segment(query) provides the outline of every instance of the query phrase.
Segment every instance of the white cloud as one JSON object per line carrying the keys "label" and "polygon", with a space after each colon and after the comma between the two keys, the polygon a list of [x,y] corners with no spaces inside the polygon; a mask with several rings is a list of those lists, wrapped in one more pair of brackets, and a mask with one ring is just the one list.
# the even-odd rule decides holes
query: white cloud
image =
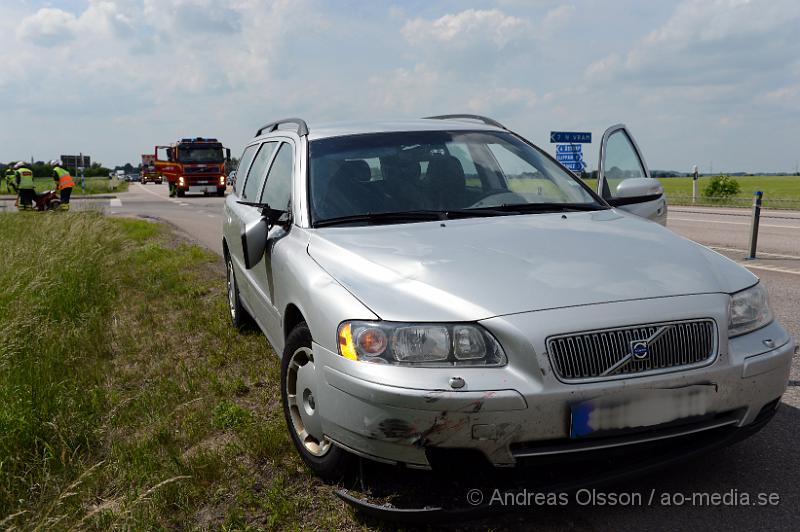
{"label": "white cloud", "polygon": [[[387,119],[470,111],[490,115],[547,147],[549,129],[578,128],[599,132],[610,123],[628,122],[654,168],[685,168],[705,157],[730,170],[785,167],[800,133],[797,111],[800,98],[800,3],[794,0],[652,2],[643,10],[639,0],[619,0],[613,3],[577,0],[564,4],[548,0],[464,0],[460,2],[333,2],[318,0],[17,0],[0,3],[0,65],[0,116],[20,126],[0,129],[0,160],[47,157],[82,150],[107,163],[131,161],[154,144],[187,135],[218,136],[236,151],[260,124],[281,115],[301,115],[310,120]],[[764,145],[771,136],[786,144],[776,147]]]}
{"label": "white cloud", "polygon": [[428,45],[432,44],[461,49],[483,44],[489,44],[497,50],[501,50],[515,39],[524,38],[529,35],[530,29],[528,22],[524,19],[508,15],[499,10],[482,10],[468,9],[459,13],[446,15],[434,20],[429,20],[418,18],[408,21],[401,30],[404,37],[411,43],[417,45]]}
{"label": "white cloud", "polygon": [[686,0],[678,5],[669,19],[637,43],[631,43],[630,48],[622,60],[615,53],[594,62],[584,72],[589,78],[602,73],[604,79],[616,76],[629,80],[633,78],[650,85],[679,85],[705,83],[729,82],[739,76],[748,77],[757,72],[784,70],[786,62],[796,59],[799,48],[795,34],[800,21],[800,4],[795,0]]}
{"label": "white cloud", "polygon": [[75,16],[60,9],[52,8],[42,8],[33,15],[22,20],[17,31],[17,38],[23,41],[28,41],[34,44],[47,47],[58,45],[66,40],[70,40],[78,30],[78,21]]}

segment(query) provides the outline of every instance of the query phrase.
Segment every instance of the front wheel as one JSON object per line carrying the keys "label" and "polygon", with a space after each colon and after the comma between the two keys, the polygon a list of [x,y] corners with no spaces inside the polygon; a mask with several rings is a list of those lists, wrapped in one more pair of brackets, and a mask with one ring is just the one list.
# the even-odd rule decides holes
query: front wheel
{"label": "front wheel", "polygon": [[334,482],[339,480],[353,469],[354,456],[336,446],[323,434],[320,416],[317,390],[321,379],[316,368],[312,346],[312,338],[308,325],[304,322],[296,326],[289,335],[283,353],[281,367],[281,387],[284,415],[293,442],[302,459],[311,470],[324,481]]}
{"label": "front wheel", "polygon": [[229,311],[233,327],[240,330],[250,325],[252,319],[245,309],[241,302],[238,288],[238,284],[236,280],[232,262],[230,255],[226,255],[226,270],[227,292]]}
{"label": "front wheel", "polygon": [[176,189],[177,197],[185,197],[185,191],[182,189]]}

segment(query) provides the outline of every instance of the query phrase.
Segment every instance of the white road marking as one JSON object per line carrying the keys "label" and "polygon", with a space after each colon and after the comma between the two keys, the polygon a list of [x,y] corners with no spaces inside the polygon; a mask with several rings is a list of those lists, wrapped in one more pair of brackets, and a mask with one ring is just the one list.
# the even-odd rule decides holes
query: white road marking
{"label": "white road marking", "polygon": [[[750,222],[735,222],[724,220],[696,219],[669,217],[668,220],[707,223],[709,223],[750,226]],[[779,228],[790,229],[800,229],[800,226],[766,224],[760,223],[759,227]]]}
{"label": "white road marking", "polygon": [[739,264],[747,268],[752,269],[758,269],[763,270],[783,273],[796,275],[800,275],[800,270],[794,270],[783,268],[768,266],[749,264],[746,262],[739,262]]}
{"label": "white road marking", "polygon": [[[757,251],[757,255],[762,256],[766,256],[778,258],[793,259],[800,260],[800,256],[789,255],[764,252]],[[730,248],[714,246],[707,246],[713,250],[717,250],[733,252],[749,253],[748,250],[734,248]]]}
{"label": "white road marking", "polygon": [[208,217],[213,218],[217,217],[217,215],[211,214],[207,214]]}
{"label": "white road marking", "polygon": [[188,206],[191,204],[179,202],[179,205],[184,206]]}
{"label": "white road marking", "polygon": [[143,185],[140,183],[136,183],[139,188],[139,189],[150,194],[162,199],[167,199],[170,201],[174,201],[168,198],[164,198],[163,195],[157,193],[147,188]]}
{"label": "white road marking", "polygon": [[122,205],[122,203],[120,199],[118,198],[112,198],[110,201],[110,207],[121,207]]}

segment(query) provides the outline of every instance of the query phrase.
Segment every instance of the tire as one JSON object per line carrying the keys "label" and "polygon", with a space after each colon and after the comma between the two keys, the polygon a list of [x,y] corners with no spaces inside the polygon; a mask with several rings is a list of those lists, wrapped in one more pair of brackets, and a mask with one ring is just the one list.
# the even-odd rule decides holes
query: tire
{"label": "tire", "polygon": [[225,191],[224,189],[222,190],[218,190],[216,194],[219,197],[224,197],[225,195]]}
{"label": "tire", "polygon": [[315,368],[312,349],[312,336],[306,323],[302,322],[295,327],[289,335],[284,349],[281,364],[281,393],[284,415],[291,438],[301,458],[318,477],[327,482],[335,482],[346,476],[354,470],[355,460],[354,456],[335,445],[323,435],[317,405],[315,401],[315,391],[321,380]]}
{"label": "tire", "polygon": [[177,197],[185,197],[185,191],[181,189],[176,189]]}
{"label": "tire", "polygon": [[233,327],[238,330],[242,330],[248,328],[253,322],[251,317],[241,302],[238,286],[235,276],[231,256],[227,253],[225,254],[226,262],[227,298],[228,299],[229,313]]}
{"label": "tire", "polygon": [[48,208],[53,211],[55,211],[59,209],[61,205],[61,203],[60,199],[54,199],[49,202]]}

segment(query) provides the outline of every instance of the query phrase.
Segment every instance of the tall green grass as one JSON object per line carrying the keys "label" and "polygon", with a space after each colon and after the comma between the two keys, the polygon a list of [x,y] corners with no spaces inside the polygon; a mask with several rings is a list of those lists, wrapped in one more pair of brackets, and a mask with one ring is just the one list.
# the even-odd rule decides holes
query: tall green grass
{"label": "tall green grass", "polygon": [[163,226],[140,220],[108,218],[92,212],[43,214],[0,213],[0,529],[31,530],[285,529],[303,526],[318,529],[362,529],[329,488],[306,472],[291,445],[280,408],[279,361],[261,333],[234,331],[227,314],[224,269],[220,258],[172,236]]}
{"label": "tall green grass", "polygon": [[104,362],[110,358],[110,312],[117,295],[115,261],[122,249],[124,240],[118,227],[97,215],[89,213],[56,215],[0,214],[0,384],[0,516],[8,515],[12,510],[38,503],[35,499],[47,493],[50,481],[80,466],[83,455],[99,443],[94,420],[107,406],[102,386]]}

